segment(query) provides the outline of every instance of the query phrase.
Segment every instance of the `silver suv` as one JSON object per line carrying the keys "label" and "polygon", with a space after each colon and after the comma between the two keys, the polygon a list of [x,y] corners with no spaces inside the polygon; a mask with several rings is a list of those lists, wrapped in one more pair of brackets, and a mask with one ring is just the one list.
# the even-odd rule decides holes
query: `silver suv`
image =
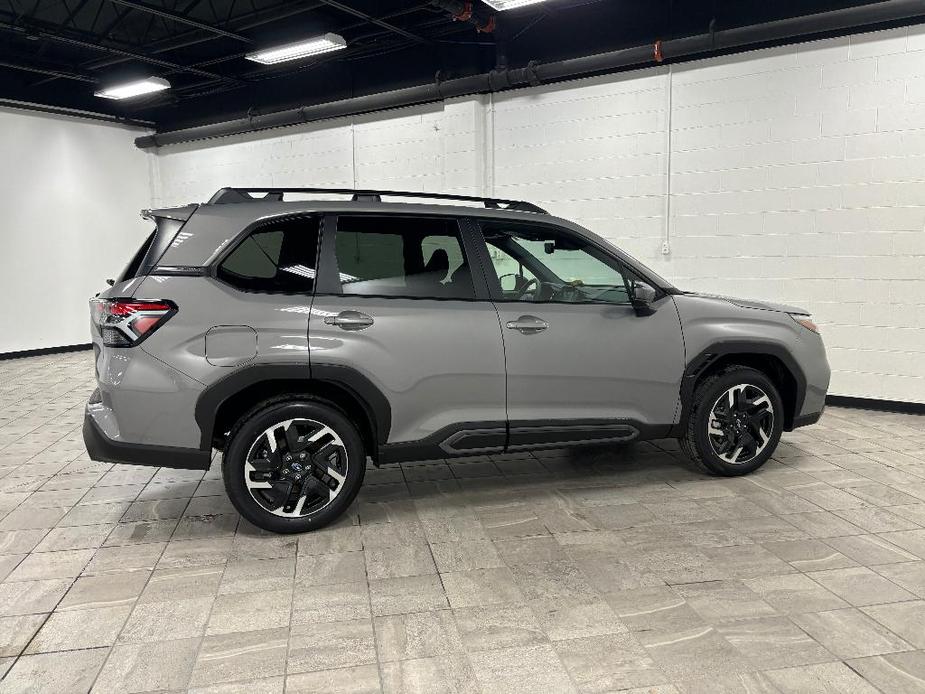
{"label": "silver suv", "polygon": [[92,460],[206,470],[214,448],[221,451],[225,488],[238,511],[258,527],[277,532],[304,532],[332,522],[352,503],[362,483],[367,462],[384,463],[677,437],[690,460],[711,475],[739,475],[755,470],[771,456],[783,431],[816,422],[822,411],[830,374],[822,341],[807,312],[798,308],[684,292],[590,231],[524,202],[430,194],[314,189],[222,189],[206,204],[144,212],[157,227],[112,286],[90,301],[98,386],[87,405],[83,437]]}

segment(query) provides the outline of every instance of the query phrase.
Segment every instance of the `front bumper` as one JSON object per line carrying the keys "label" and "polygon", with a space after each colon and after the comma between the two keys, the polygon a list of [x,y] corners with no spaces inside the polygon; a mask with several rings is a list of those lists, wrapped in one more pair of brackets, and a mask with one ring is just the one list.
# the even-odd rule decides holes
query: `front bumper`
{"label": "front bumper", "polygon": [[823,414],[824,407],[816,412],[801,415],[795,418],[794,419],[792,429],[811,425],[817,423]]}
{"label": "front bumper", "polygon": [[207,470],[210,465],[211,451],[195,449],[122,442],[109,438],[97,424],[88,406],[83,425],[83,438],[90,458],[95,461],[182,469]]}

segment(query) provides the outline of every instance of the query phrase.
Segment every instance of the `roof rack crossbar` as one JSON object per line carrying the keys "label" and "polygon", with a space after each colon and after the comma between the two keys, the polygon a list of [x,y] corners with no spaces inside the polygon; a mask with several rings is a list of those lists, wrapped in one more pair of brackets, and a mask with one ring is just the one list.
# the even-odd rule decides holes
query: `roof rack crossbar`
{"label": "roof rack crossbar", "polygon": [[403,191],[369,190],[340,188],[288,187],[260,188],[247,188],[227,187],[220,190],[209,200],[209,204],[219,204],[261,201],[281,201],[284,194],[291,193],[326,194],[350,195],[352,201],[367,202],[381,202],[382,196],[483,203],[486,208],[525,211],[543,214],[549,213],[532,202],[462,195]]}

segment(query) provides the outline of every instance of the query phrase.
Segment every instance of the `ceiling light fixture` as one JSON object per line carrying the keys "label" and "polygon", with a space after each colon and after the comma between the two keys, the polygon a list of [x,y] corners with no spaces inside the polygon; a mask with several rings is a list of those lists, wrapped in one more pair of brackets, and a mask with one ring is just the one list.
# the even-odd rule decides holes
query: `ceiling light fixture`
{"label": "ceiling light fixture", "polygon": [[312,56],[346,48],[346,41],[342,36],[331,33],[327,33],[322,36],[270,48],[250,53],[244,57],[248,60],[266,65],[271,65],[288,61],[301,59]]}
{"label": "ceiling light fixture", "polygon": [[95,92],[95,96],[110,99],[117,100],[126,99],[169,89],[171,85],[167,80],[156,77],[149,78],[128,83],[124,83]]}
{"label": "ceiling light fixture", "polygon": [[540,3],[546,0],[484,0],[485,3],[497,11],[502,11],[509,10]]}

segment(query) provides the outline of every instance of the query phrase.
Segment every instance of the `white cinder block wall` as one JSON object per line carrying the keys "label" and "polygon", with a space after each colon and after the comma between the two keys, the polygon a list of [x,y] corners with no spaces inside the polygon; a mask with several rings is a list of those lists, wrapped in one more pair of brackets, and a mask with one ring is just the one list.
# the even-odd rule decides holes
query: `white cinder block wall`
{"label": "white cinder block wall", "polygon": [[152,156],[135,148],[132,141],[145,131],[79,118],[55,116],[21,110],[0,109],[0,296],[4,297],[0,314],[0,353],[89,343],[89,298],[106,287],[105,281],[122,269],[154,225],[141,219],[138,212],[151,204],[149,162]]}
{"label": "white cinder block wall", "polygon": [[159,149],[153,186],[158,204],[176,204],[206,198],[223,185],[356,186],[469,193],[528,199],[582,223],[631,252],[683,288],[794,303],[810,309],[822,326],[833,369],[832,394],[925,403],[925,26],[744,53],[733,56],[516,91],[260,134]]}

